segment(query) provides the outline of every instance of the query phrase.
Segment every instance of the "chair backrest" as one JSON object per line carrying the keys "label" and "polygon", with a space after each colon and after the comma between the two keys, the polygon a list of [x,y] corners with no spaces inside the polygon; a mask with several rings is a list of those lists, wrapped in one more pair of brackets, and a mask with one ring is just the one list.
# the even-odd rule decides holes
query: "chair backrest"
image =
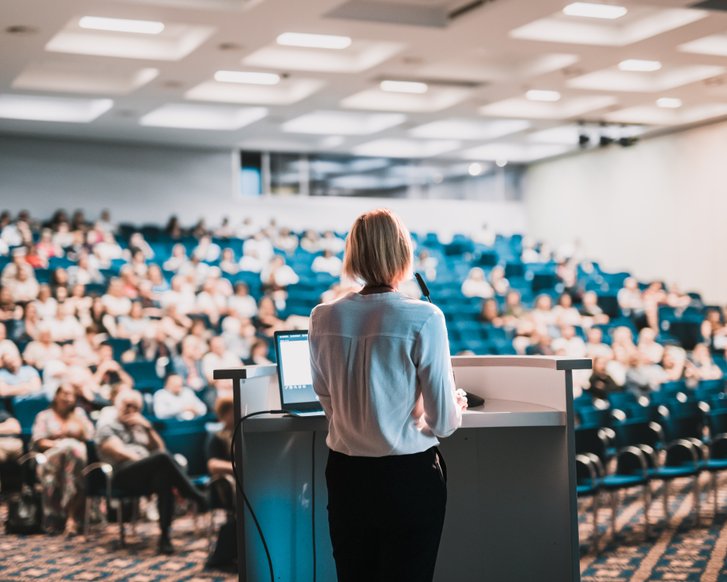
{"label": "chair backrest", "polygon": [[690,414],[692,415],[679,416],[675,415],[669,417],[662,422],[665,430],[667,441],[673,441],[678,439],[693,438],[701,439],[703,436],[703,420],[701,414]]}
{"label": "chair backrest", "polygon": [[643,452],[635,447],[628,447],[619,453],[615,470],[615,474],[620,475],[627,475],[631,476],[636,475],[640,476],[644,474],[645,470],[648,466]]}
{"label": "chair backrest", "polygon": [[12,399],[11,404],[12,412],[20,424],[22,432],[27,432],[31,429],[36,416],[40,412],[48,408],[50,401],[45,393],[22,396],[17,396]]}
{"label": "chair backrest", "polygon": [[717,435],[727,433],[727,409],[722,410],[710,411],[708,418],[708,423],[710,434],[713,438]]}
{"label": "chair backrest", "polygon": [[193,423],[193,426],[187,427],[176,427],[172,429],[161,430],[160,435],[164,441],[169,452],[173,454],[181,454],[187,459],[188,465],[187,471],[190,476],[197,476],[207,474],[207,452],[208,432],[203,424]]}
{"label": "chair backrest", "polygon": [[660,434],[655,430],[650,422],[626,420],[620,423],[615,423],[612,427],[616,436],[616,446],[620,448],[628,446],[647,445],[655,449],[662,444]]}
{"label": "chair backrest", "polygon": [[590,428],[577,428],[575,431],[576,454],[587,453],[592,453],[598,456],[601,461],[605,463],[606,459],[606,444],[600,434],[601,429],[596,427]]}

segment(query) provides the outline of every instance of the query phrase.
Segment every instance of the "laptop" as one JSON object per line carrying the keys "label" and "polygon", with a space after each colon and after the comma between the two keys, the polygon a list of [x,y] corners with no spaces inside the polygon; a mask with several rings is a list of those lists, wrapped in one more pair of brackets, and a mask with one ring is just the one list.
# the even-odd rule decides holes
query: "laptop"
{"label": "laptop", "polygon": [[324,415],[323,409],[313,388],[308,336],[307,330],[275,331],[274,338],[281,405],[281,409],[295,416],[320,416]]}

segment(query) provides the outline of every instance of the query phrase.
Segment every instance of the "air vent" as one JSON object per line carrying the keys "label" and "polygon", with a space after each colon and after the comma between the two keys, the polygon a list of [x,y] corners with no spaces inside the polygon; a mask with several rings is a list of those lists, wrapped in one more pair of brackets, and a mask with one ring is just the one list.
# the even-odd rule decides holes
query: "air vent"
{"label": "air vent", "polygon": [[382,0],[348,0],[324,16],[330,18],[385,23],[390,24],[437,28],[446,28],[453,20],[461,18],[475,10],[496,0],[400,0],[396,1]]}
{"label": "air vent", "polygon": [[727,12],[727,0],[704,0],[691,5],[692,8],[702,9],[716,11],[723,11]]}

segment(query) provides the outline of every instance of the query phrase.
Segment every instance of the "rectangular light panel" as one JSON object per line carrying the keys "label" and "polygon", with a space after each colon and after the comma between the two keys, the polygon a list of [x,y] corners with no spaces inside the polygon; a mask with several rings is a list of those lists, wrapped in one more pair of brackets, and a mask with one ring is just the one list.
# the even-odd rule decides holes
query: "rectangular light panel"
{"label": "rectangular light panel", "polygon": [[50,97],[31,95],[9,94],[0,94],[0,118],[52,122],[89,123],[108,111],[113,105],[113,99],[86,99],[62,97]]}

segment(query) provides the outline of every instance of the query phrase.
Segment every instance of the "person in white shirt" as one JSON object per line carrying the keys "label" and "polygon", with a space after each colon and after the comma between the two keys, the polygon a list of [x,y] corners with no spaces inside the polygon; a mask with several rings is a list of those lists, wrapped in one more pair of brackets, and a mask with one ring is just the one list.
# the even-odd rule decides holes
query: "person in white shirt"
{"label": "person in white shirt", "polygon": [[30,342],[25,348],[23,352],[23,359],[26,363],[35,368],[42,370],[47,362],[61,357],[61,347],[53,341],[51,331],[47,326],[43,325],[38,332],[38,339]]}
{"label": "person in white shirt", "polygon": [[339,580],[432,580],[446,507],[445,465],[437,446],[440,438],[451,435],[459,426],[466,400],[455,391],[444,315],[435,305],[405,297],[396,291],[398,284],[411,275],[412,253],[411,237],[399,218],[384,208],[361,215],[355,222],[347,238],[343,273],[366,283],[358,293],[352,292],[332,303],[319,305],[312,312],[310,323],[310,349],[313,387],[330,423],[326,442],[330,450],[326,472],[328,491],[328,512],[332,545]]}
{"label": "person in white shirt", "polygon": [[260,259],[263,263],[267,263],[272,257],[274,253],[274,249],[272,243],[262,232],[258,232],[251,238],[245,241],[243,245],[243,255],[249,255],[253,254]]}
{"label": "person in white shirt", "polygon": [[560,352],[568,357],[579,358],[585,357],[586,353],[586,344],[581,338],[576,335],[575,328],[571,325],[563,325],[561,328],[561,336],[553,340],[551,344],[552,349],[556,352]]}
{"label": "person in white shirt", "polygon": [[181,376],[177,374],[169,374],[166,379],[164,388],[154,393],[153,400],[153,408],[155,416],[161,419],[174,418],[189,420],[204,415],[207,410],[206,405],[199,399],[191,388],[184,386],[183,380]]}
{"label": "person in white shirt", "polygon": [[256,250],[253,248],[245,251],[239,262],[239,270],[247,272],[260,273],[263,267],[263,263],[259,257]]}
{"label": "person in white shirt", "polygon": [[490,298],[494,296],[494,290],[486,278],[484,271],[478,267],[473,267],[469,272],[467,277],[461,287],[462,294],[467,297],[479,297],[485,299]]}
{"label": "person in white shirt", "polygon": [[49,284],[42,284],[39,288],[37,299],[34,301],[38,315],[41,319],[46,320],[55,316],[57,309],[57,300],[53,297]]}
{"label": "person in white shirt", "polygon": [[238,317],[243,319],[250,318],[257,314],[258,307],[255,298],[250,295],[248,285],[242,281],[235,284],[234,295],[228,298],[228,311]]}
{"label": "person in white shirt", "polygon": [[285,263],[285,259],[280,255],[275,255],[267,266],[261,271],[261,280],[263,284],[274,290],[284,289],[288,286],[298,282],[299,278],[293,269]]}
{"label": "person in white shirt", "polygon": [[325,250],[323,254],[316,257],[311,265],[311,271],[318,273],[327,273],[335,277],[340,275],[342,266],[342,262],[331,250]]}
{"label": "person in white shirt", "polygon": [[227,391],[231,390],[231,384],[229,380],[214,380],[213,375],[214,369],[233,368],[240,368],[243,364],[241,358],[226,349],[225,340],[220,336],[215,336],[210,339],[209,346],[209,351],[202,357],[202,369],[209,385],[215,387],[218,393],[222,390]]}
{"label": "person in white shirt", "polygon": [[57,312],[55,317],[47,320],[46,324],[50,330],[54,341],[59,342],[66,342],[76,340],[84,335],[84,328],[76,316],[72,313],[72,305],[66,302],[57,305]]}
{"label": "person in white shirt", "polygon": [[327,250],[334,254],[341,253],[344,249],[345,245],[345,241],[337,237],[334,232],[329,230],[329,231],[324,232],[323,236],[320,240],[319,246],[321,250],[325,251]]}
{"label": "person in white shirt", "polygon": [[113,317],[117,317],[129,314],[132,302],[130,298],[125,295],[122,280],[114,277],[110,282],[106,293],[101,298],[102,303],[106,309],[106,312]]}
{"label": "person in white shirt", "polygon": [[6,353],[11,356],[20,355],[17,345],[11,340],[7,338],[7,329],[4,323],[0,322],[0,362]]}
{"label": "person in white shirt", "polygon": [[199,260],[209,262],[216,262],[220,257],[221,253],[221,249],[219,245],[213,242],[210,236],[206,235],[201,238],[197,246],[193,251],[193,256],[197,257]]}

